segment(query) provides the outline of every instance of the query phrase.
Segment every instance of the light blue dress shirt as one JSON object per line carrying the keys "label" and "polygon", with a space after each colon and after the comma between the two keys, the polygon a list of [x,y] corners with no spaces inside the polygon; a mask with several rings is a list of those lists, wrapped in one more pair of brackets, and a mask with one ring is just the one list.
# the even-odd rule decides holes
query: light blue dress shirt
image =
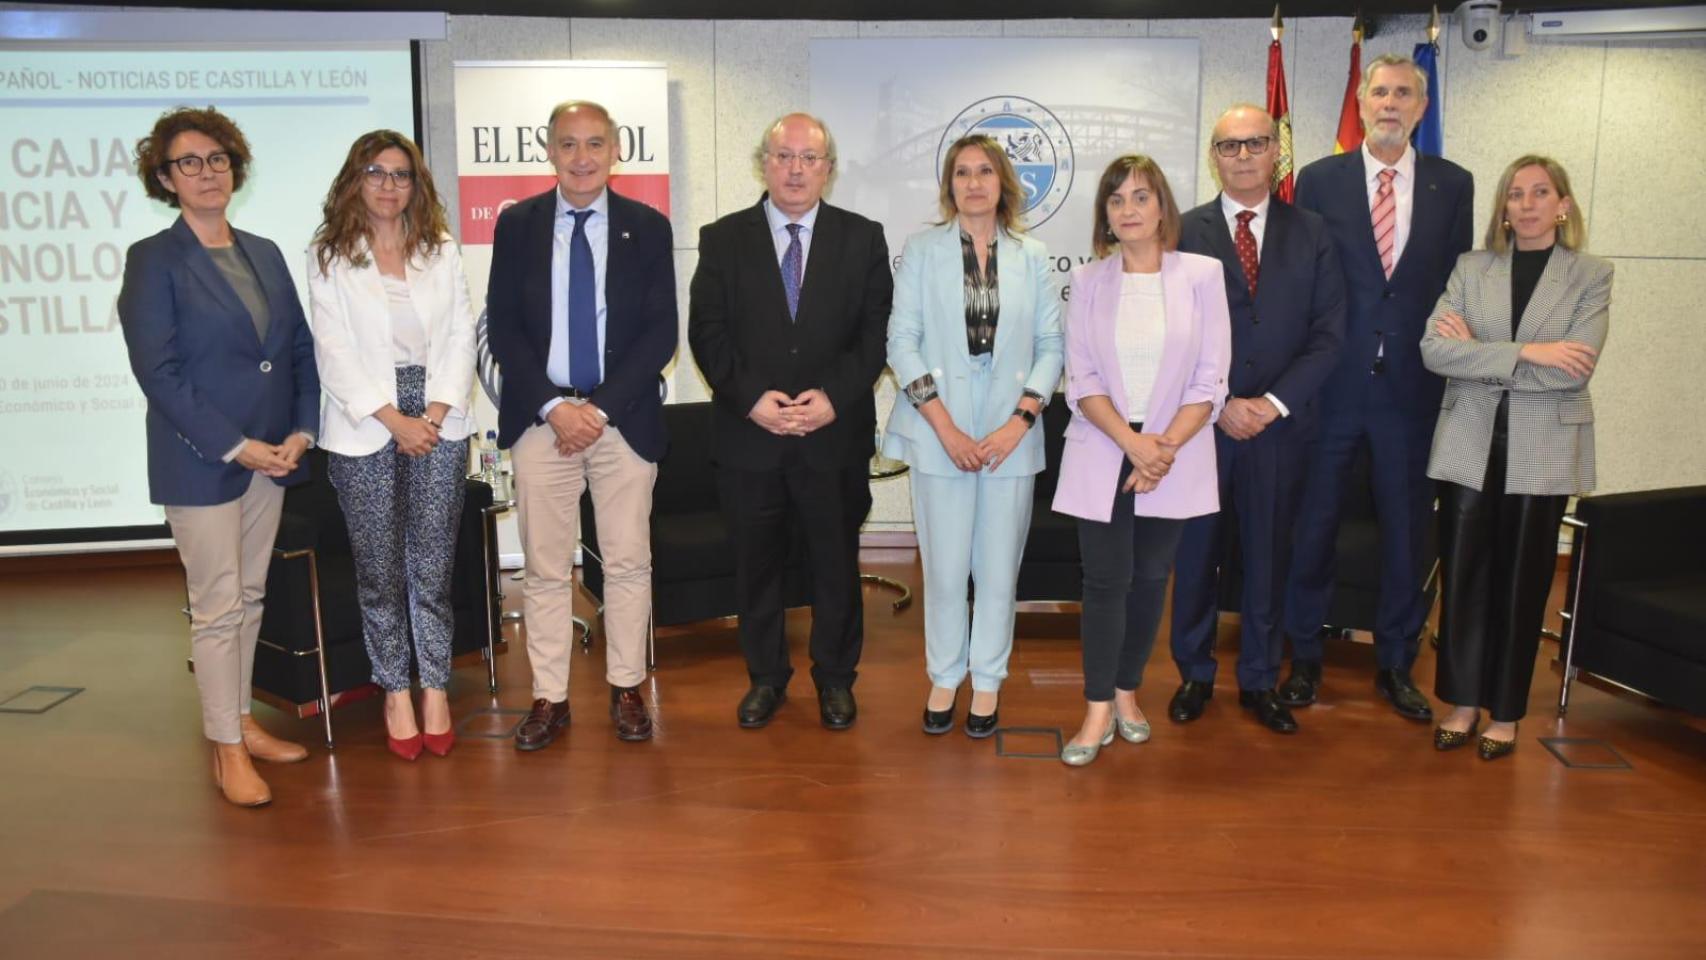
{"label": "light blue dress shirt", "polygon": [[[575,222],[571,212],[575,210],[558,190],[556,194],[552,255],[551,302],[552,330],[546,368],[549,379],[560,388],[570,386],[568,303],[570,245]],[[596,281],[596,321],[599,350],[598,362],[601,381],[604,371],[603,358],[606,340],[606,271],[609,233],[608,192],[606,187],[587,209],[594,211],[585,224],[585,233],[591,251]],[[539,415],[542,421],[563,398],[557,397],[541,407]]]}

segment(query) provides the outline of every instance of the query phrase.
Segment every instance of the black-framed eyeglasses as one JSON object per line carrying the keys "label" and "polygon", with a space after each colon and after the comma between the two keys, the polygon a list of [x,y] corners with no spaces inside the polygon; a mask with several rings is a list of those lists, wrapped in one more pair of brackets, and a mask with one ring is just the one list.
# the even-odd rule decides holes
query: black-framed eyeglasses
{"label": "black-framed eyeglasses", "polygon": [[168,159],[165,163],[176,166],[183,175],[190,177],[198,176],[202,173],[204,166],[216,173],[224,173],[232,168],[232,158],[229,152],[216,152],[204,157],[192,154]]}
{"label": "black-framed eyeglasses", "polygon": [[367,184],[376,188],[381,187],[388,178],[393,187],[399,190],[406,189],[412,186],[414,178],[413,170],[406,169],[388,170],[376,164],[370,164],[363,168],[362,173]]}
{"label": "black-framed eyeglasses", "polygon": [[1215,150],[1218,155],[1225,158],[1234,158],[1238,156],[1241,148],[1248,151],[1251,156],[1259,156],[1266,153],[1272,145],[1274,138],[1270,136],[1260,136],[1241,140],[1235,139],[1229,139],[1217,141],[1213,144]]}

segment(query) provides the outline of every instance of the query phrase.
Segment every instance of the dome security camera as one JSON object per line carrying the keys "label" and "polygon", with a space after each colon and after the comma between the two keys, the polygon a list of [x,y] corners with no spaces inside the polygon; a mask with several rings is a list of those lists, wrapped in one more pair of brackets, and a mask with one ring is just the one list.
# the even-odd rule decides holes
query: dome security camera
{"label": "dome security camera", "polygon": [[1463,42],[1469,49],[1479,51],[1490,49],[1497,40],[1500,29],[1500,0],[1466,0],[1456,9],[1456,16],[1462,27]]}

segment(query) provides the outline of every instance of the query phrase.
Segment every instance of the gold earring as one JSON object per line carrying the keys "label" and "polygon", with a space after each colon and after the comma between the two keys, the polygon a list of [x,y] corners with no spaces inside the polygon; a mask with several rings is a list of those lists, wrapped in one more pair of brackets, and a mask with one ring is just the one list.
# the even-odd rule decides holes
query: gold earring
{"label": "gold earring", "polygon": [[1558,225],[1562,225],[1568,222],[1568,216],[1566,211],[1560,211],[1556,218],[1556,222]]}
{"label": "gold earring", "polygon": [[1508,232],[1513,228],[1508,218],[1502,221],[1502,229]]}

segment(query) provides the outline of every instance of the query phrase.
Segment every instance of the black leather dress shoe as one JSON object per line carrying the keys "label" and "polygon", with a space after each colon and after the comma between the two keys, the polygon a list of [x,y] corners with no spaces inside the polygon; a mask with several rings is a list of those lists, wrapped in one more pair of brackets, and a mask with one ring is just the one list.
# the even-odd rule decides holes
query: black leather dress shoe
{"label": "black leather dress shoe", "polygon": [[1172,721],[1182,723],[1193,721],[1202,715],[1207,701],[1213,697],[1213,683],[1187,680],[1182,683],[1169,703],[1168,714]]}
{"label": "black leather dress shoe", "polygon": [[1420,722],[1430,722],[1433,716],[1431,704],[1415,685],[1405,669],[1378,670],[1375,680],[1375,688],[1380,695],[1391,703],[1398,714],[1408,719]]}
{"label": "black leather dress shoe", "polygon": [[1289,709],[1279,701],[1274,689],[1255,691],[1240,690],[1239,701],[1241,707],[1253,710],[1256,720],[1265,727],[1277,733],[1292,734],[1298,730],[1298,726]]}
{"label": "black leather dress shoe", "polygon": [[1316,702],[1322,675],[1322,667],[1320,661],[1297,660],[1293,659],[1290,674],[1276,691],[1276,698],[1279,703],[1288,707],[1308,706]]}
{"label": "black leather dress shoe", "polygon": [[988,715],[982,716],[968,712],[966,724],[966,734],[973,739],[982,739],[990,737],[996,732],[999,722],[999,711],[997,710]]}
{"label": "black leather dress shoe", "polygon": [[784,689],[763,685],[753,685],[742,699],[737,709],[737,718],[741,728],[754,729],[766,726],[772,719],[779,707],[786,702],[786,694]]}
{"label": "black leather dress shoe", "polygon": [[821,688],[818,693],[821,722],[827,728],[833,730],[844,730],[852,727],[857,715],[856,702],[850,688],[842,687]]}

